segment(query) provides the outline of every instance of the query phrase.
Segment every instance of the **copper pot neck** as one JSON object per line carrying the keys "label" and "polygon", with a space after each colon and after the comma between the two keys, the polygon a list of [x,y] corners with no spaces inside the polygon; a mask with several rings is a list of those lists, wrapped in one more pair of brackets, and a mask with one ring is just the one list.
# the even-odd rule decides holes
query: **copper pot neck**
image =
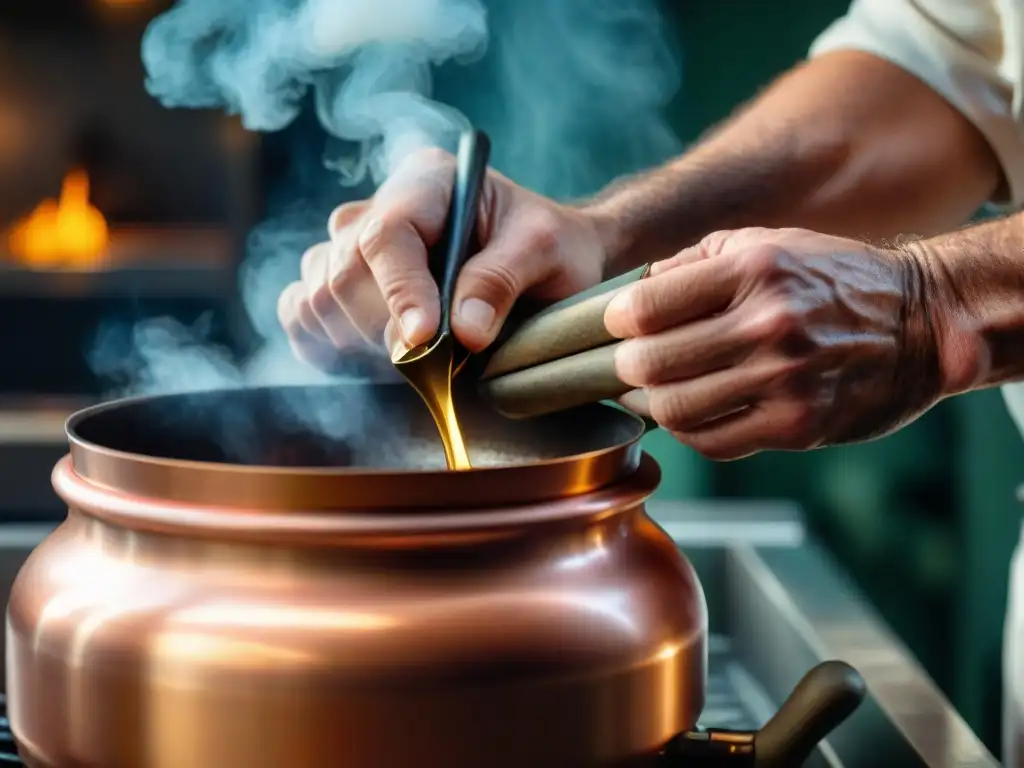
{"label": "copper pot neck", "polygon": [[[443,469],[378,468],[371,466],[287,466],[275,464],[249,464],[176,458],[118,449],[118,442],[89,441],[90,426],[121,416],[123,429],[131,429],[132,419],[146,419],[136,412],[167,397],[135,398],[103,404],[75,413],[66,424],[74,473],[91,484],[131,495],[186,504],[268,510],[335,510],[342,504],[349,509],[451,508],[468,509],[527,504],[586,494],[619,482],[637,471],[641,454],[639,442],[645,427],[639,418],[602,405],[589,406],[577,418],[611,427],[579,451],[550,458],[519,457],[518,461],[454,472]],[[569,421],[537,426],[537,444],[543,449],[543,435],[572,427]],[[504,421],[499,425],[485,424],[484,437],[502,428],[515,429],[515,425]],[[489,420],[499,418],[490,411]]]}
{"label": "copper pot neck", "polygon": [[573,519],[593,519],[635,508],[653,493],[660,480],[660,468],[650,455],[643,454],[636,470],[619,483],[582,494],[528,504],[470,508],[352,508],[336,505],[333,510],[303,508],[283,509],[277,506],[225,507],[215,504],[184,504],[170,498],[142,497],[104,486],[80,476],[68,455],[59,461],[52,474],[53,487],[70,508],[118,527],[134,530],[224,540],[275,543],[313,543],[327,546],[341,541],[372,540],[433,535],[450,539],[464,532],[478,536],[486,532],[499,537],[516,528]]}

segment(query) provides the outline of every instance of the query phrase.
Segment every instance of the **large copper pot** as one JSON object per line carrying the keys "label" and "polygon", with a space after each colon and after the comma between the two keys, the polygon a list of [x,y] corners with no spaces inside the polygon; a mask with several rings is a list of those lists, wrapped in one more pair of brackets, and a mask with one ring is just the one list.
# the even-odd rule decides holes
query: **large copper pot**
{"label": "large copper pot", "polygon": [[[480,469],[447,473],[434,429],[409,388],[353,386],[318,389],[249,390],[131,400],[90,408],[68,422],[71,451],[54,469],[53,484],[70,509],[66,521],[31,555],[14,584],[7,619],[8,686],[11,728],[29,766],[207,768],[598,766],[654,759],[675,736],[693,728],[703,703],[708,622],[703,595],[694,572],[667,536],[645,515],[644,502],[659,480],[658,467],[636,446],[643,424],[605,405],[516,425],[484,409],[467,409],[469,443]],[[366,418],[347,438],[317,436],[306,413],[309,401],[327,398],[334,413]],[[754,742],[736,737],[741,752]]]}

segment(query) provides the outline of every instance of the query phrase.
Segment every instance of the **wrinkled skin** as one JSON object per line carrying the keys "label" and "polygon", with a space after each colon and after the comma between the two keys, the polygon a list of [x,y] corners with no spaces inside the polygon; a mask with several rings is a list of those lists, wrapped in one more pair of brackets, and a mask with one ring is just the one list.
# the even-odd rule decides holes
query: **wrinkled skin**
{"label": "wrinkled skin", "polygon": [[714,233],[694,247],[652,267],[652,276],[630,288],[610,304],[605,319],[610,332],[627,340],[617,349],[616,364],[620,379],[644,391],[627,396],[624,403],[648,414],[683,442],[713,459],[735,459],[764,449],[799,450],[872,438],[893,431],[934,404],[942,391],[936,334],[927,310],[929,274],[911,251],[878,249],[859,242],[795,229],[751,229]]}
{"label": "wrinkled skin", "polygon": [[[747,229],[715,233],[674,257],[655,264],[652,276],[634,286],[609,307],[605,320],[610,331],[625,340],[615,357],[619,378],[639,389],[623,399],[627,406],[648,414],[684,443],[712,459],[735,459],[764,449],[801,450],[876,437],[892,431],[929,408],[943,393],[937,338],[941,319],[928,304],[934,282],[922,259],[910,249],[887,250],[806,230]],[[438,322],[438,292],[426,268],[427,251],[440,237],[448,206],[454,160],[435,150],[409,159],[370,200],[343,205],[329,221],[330,241],[313,247],[302,258],[301,279],[282,293],[278,314],[298,357],[327,370],[356,353],[378,357],[388,371],[384,348],[413,346],[431,338]],[[539,197],[491,171],[485,186],[477,230],[483,249],[466,263],[455,292],[453,332],[468,349],[478,352],[493,341],[515,300],[522,294],[556,301],[600,282],[610,253],[605,225],[586,212]]]}

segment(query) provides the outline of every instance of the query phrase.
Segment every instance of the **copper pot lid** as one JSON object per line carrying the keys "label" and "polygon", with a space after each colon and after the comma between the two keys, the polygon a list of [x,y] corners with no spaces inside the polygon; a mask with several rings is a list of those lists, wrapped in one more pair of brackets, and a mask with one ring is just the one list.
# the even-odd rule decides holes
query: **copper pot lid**
{"label": "copper pot lid", "polygon": [[336,509],[468,508],[538,502],[587,493],[619,481],[637,470],[641,454],[638,442],[644,431],[643,421],[628,412],[598,404],[524,421],[507,420],[473,397],[464,397],[459,409],[474,466],[473,470],[448,472],[438,432],[414,391],[404,384],[350,383],[308,387],[294,386],[225,390],[130,398],[97,405],[72,414],[66,426],[75,474],[95,485],[128,494],[177,502],[247,508],[321,510]]}

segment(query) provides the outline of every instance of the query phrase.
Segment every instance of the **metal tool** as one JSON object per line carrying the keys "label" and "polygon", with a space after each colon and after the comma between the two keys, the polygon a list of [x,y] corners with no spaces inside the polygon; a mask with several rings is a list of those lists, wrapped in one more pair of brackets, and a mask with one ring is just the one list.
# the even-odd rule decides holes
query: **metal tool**
{"label": "metal tool", "polygon": [[620,397],[632,389],[616,376],[614,364],[615,349],[621,341],[610,334],[604,325],[604,313],[613,297],[625,288],[648,275],[650,266],[645,266],[552,305],[515,326],[505,339],[498,342],[481,374],[480,392],[501,414],[516,420],[564,410],[588,403]]}
{"label": "metal tool", "polygon": [[443,424],[446,428],[445,451],[450,468],[466,468],[470,466],[468,452],[462,438],[455,411],[451,382],[468,357],[467,351],[460,345],[451,332],[451,308],[456,282],[460,271],[471,252],[479,206],[490,150],[490,141],[482,131],[466,131],[460,139],[454,185],[447,219],[441,240],[429,255],[429,267],[438,287],[440,300],[440,319],[438,331],[432,340],[409,350],[393,361],[397,369],[421,396],[439,427]]}

